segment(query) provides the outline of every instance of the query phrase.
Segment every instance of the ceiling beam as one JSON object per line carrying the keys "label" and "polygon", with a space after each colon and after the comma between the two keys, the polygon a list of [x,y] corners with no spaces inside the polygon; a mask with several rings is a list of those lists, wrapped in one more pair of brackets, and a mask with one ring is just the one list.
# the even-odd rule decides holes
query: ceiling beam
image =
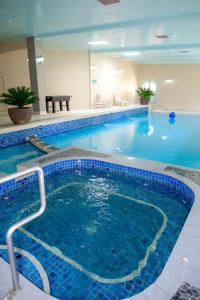
{"label": "ceiling beam", "polygon": [[147,19],[131,20],[123,22],[117,22],[113,23],[101,24],[94,26],[89,26],[80,28],[76,28],[44,33],[38,34],[37,36],[42,38],[49,37],[78,34],[90,32],[101,31],[116,29],[123,28],[128,28],[135,27],[143,25],[154,25],[158,23],[169,22],[175,21],[177,26],[177,22],[180,21],[190,19],[194,20],[200,18],[200,12],[192,12],[194,13],[184,14],[179,14],[166,16],[162,16],[154,18]]}
{"label": "ceiling beam", "polygon": [[120,52],[139,51],[154,51],[158,50],[160,51],[165,50],[169,50],[190,49],[200,48],[200,43],[192,43],[194,44],[189,43],[187,44],[164,44],[154,45],[156,44],[144,46],[130,47],[126,47],[110,48],[98,49],[93,49],[92,52],[98,53],[102,53],[102,52],[106,53],[115,52]]}

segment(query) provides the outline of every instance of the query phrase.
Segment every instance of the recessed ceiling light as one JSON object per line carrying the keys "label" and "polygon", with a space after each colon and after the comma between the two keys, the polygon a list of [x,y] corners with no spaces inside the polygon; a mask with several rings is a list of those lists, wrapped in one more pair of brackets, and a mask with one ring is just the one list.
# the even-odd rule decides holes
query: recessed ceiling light
{"label": "recessed ceiling light", "polygon": [[160,34],[155,36],[157,37],[155,38],[161,39],[165,39],[169,38],[169,36],[165,34]]}
{"label": "recessed ceiling light", "polygon": [[136,51],[132,52],[125,52],[124,55],[127,56],[137,56],[141,55],[141,53]]}
{"label": "recessed ceiling light", "polygon": [[98,1],[104,5],[109,5],[113,4],[118,3],[121,1],[119,0],[96,0]]}
{"label": "recessed ceiling light", "polygon": [[181,51],[179,52],[184,54],[185,53],[189,53],[189,50],[179,50]]}
{"label": "recessed ceiling light", "polygon": [[88,44],[93,46],[106,45],[109,43],[106,41],[89,41]]}

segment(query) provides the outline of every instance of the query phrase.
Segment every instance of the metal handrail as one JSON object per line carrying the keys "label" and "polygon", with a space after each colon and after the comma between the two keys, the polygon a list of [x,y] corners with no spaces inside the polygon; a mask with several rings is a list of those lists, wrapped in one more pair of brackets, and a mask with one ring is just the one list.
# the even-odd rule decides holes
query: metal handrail
{"label": "metal handrail", "polygon": [[41,205],[38,211],[22,220],[11,226],[7,232],[6,237],[6,241],[8,249],[9,260],[12,278],[13,286],[13,290],[16,291],[20,289],[18,274],[16,270],[16,264],[15,260],[13,244],[12,237],[14,232],[22,226],[26,224],[40,216],[45,211],[46,205],[45,188],[44,179],[44,175],[43,170],[39,167],[36,167],[38,166],[25,170],[12,174],[0,179],[0,184],[4,183],[10,180],[15,179],[37,172],[39,176],[39,181],[40,201]]}

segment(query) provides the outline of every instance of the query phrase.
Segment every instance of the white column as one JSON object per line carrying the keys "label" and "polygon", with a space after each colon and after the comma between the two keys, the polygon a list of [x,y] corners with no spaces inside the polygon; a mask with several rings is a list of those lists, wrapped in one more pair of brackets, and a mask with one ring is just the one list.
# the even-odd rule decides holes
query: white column
{"label": "white column", "polygon": [[42,51],[41,43],[40,40],[39,40],[34,37],[29,37],[27,38],[26,39],[28,56],[29,64],[29,69],[31,88],[35,92],[39,99],[39,101],[34,104],[33,107],[34,112],[36,112],[40,114],[45,114],[46,112],[45,94],[44,89],[44,78],[43,65],[42,58],[44,58]]}

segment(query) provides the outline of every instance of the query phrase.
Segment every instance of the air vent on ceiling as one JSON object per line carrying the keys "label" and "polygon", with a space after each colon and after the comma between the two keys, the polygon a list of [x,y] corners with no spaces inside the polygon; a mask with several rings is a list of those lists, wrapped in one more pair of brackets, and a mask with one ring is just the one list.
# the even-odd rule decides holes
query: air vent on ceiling
{"label": "air vent on ceiling", "polygon": [[109,5],[113,4],[118,3],[121,1],[119,0],[97,0],[104,5]]}
{"label": "air vent on ceiling", "polygon": [[165,39],[169,38],[169,36],[165,34],[159,34],[161,35],[157,35],[155,36],[159,39]]}
{"label": "air vent on ceiling", "polygon": [[180,50],[180,53],[184,54],[185,53],[189,53],[189,50]]}

